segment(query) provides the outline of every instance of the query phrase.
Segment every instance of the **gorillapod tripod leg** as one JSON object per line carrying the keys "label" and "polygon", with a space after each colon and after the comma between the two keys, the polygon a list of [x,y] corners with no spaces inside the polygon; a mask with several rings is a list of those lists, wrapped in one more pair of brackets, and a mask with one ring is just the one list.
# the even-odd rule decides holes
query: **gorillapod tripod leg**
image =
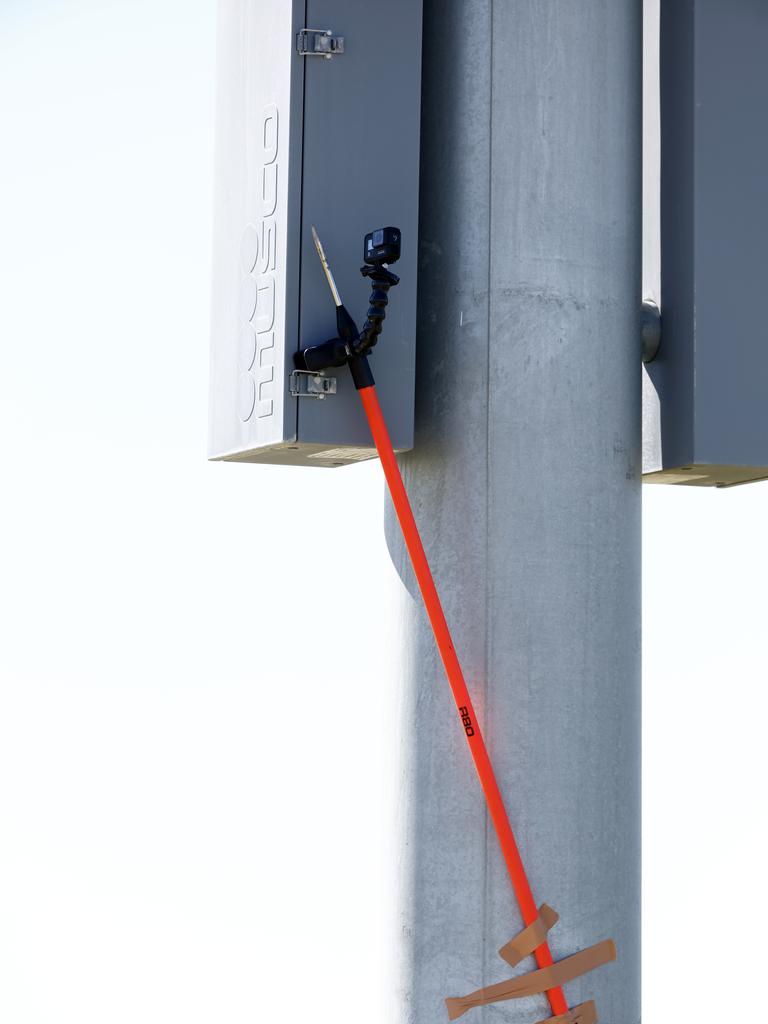
{"label": "gorillapod tripod leg", "polygon": [[[441,604],[399,469],[378,399],[375,386],[371,383],[358,389],[422,596],[485,798],[524,922],[529,926],[537,917],[538,911],[487,750]],[[567,1014],[568,1006],[562,988],[558,987],[546,991],[554,1015]],[[539,968],[550,966],[554,961],[546,941],[534,951]]]}

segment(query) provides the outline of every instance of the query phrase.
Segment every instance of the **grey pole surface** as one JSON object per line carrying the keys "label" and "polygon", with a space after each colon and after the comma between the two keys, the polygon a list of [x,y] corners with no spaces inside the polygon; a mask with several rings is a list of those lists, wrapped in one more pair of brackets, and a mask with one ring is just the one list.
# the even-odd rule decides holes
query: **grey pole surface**
{"label": "grey pole surface", "polygon": [[[594,996],[605,1024],[638,1024],[640,931],[640,450],[641,104],[642,12],[641,0],[516,0],[425,0],[416,449],[399,460],[536,897],[561,913],[551,943],[556,960],[607,936],[616,939],[619,961],[565,987],[570,1006]],[[496,953],[522,924],[393,515],[388,505],[387,532],[392,556],[404,581],[404,890],[402,894],[403,1022],[445,1022],[444,995],[460,995],[513,974]],[[471,1020],[531,1024],[551,1015],[544,996],[470,1010]]]}

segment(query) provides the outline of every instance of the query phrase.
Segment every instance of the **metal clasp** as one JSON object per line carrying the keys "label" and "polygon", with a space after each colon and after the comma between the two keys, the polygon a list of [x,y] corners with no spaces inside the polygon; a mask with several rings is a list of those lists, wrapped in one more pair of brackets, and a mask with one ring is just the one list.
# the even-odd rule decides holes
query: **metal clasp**
{"label": "metal clasp", "polygon": [[344,36],[334,36],[332,30],[324,30],[305,28],[297,34],[297,51],[300,56],[318,56],[330,60],[336,55],[344,52]]}
{"label": "metal clasp", "polygon": [[322,374],[310,371],[294,370],[290,375],[289,382],[290,394],[295,397],[309,397],[323,400],[328,394],[336,394],[337,388],[337,379],[333,377],[326,377]]}

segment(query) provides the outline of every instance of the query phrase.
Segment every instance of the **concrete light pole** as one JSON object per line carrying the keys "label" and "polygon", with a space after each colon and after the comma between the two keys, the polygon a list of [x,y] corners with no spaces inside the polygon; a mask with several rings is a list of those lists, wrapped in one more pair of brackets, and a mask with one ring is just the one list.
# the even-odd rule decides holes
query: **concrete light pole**
{"label": "concrete light pole", "polygon": [[[570,1005],[595,997],[601,1019],[611,1024],[639,1022],[640,734],[640,407],[641,114],[642,0],[513,0],[425,0],[416,450],[399,461],[535,893],[562,915],[550,939],[556,960],[607,936],[616,939],[619,961],[566,986]],[[444,1022],[443,996],[462,994],[511,975],[495,952],[522,924],[391,509],[386,523],[391,552],[406,584],[404,787],[408,822],[403,904],[405,1022]],[[473,1019],[528,1024],[550,1016],[544,996],[472,1010]]]}

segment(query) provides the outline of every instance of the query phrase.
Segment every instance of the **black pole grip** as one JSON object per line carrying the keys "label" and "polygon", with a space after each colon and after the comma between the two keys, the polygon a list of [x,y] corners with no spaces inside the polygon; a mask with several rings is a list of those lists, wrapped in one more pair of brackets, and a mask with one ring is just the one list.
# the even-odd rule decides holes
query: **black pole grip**
{"label": "black pole grip", "polygon": [[356,355],[349,358],[349,367],[355,387],[358,390],[368,387],[373,386],[375,382],[366,356],[358,356]]}

